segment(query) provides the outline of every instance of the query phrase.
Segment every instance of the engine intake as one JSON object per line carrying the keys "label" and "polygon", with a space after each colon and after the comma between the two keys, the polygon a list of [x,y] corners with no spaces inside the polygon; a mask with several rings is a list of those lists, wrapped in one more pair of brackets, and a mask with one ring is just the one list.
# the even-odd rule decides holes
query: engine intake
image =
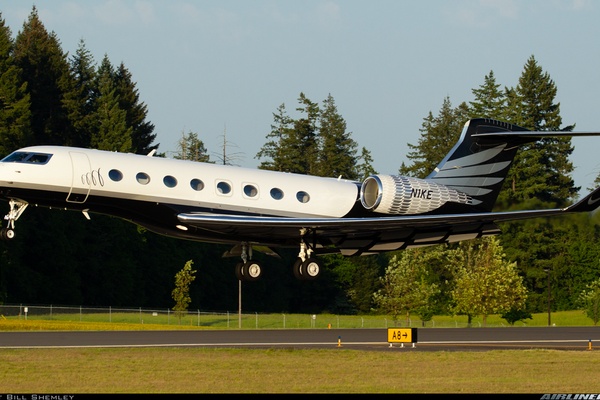
{"label": "engine intake", "polygon": [[384,214],[397,215],[422,214],[436,209],[448,202],[471,204],[473,199],[464,193],[430,181],[416,178],[391,175],[374,175],[365,179],[360,189],[360,200],[365,209]]}

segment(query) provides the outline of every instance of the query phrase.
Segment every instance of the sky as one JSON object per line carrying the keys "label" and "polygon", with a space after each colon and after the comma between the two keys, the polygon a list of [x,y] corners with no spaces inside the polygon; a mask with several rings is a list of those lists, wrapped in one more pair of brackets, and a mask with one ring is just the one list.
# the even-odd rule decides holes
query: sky
{"label": "sky", "polygon": [[[0,13],[15,38],[35,5],[41,20],[49,32],[55,32],[65,53],[74,54],[82,39],[98,65],[106,54],[113,65],[125,64],[148,111],[147,120],[154,124],[160,151],[171,155],[184,133],[195,132],[204,143],[213,160],[219,159],[225,140],[227,153],[235,165],[256,168],[261,162],[255,155],[266,142],[278,107],[283,104],[291,118],[301,117],[296,111],[300,94],[321,105],[330,94],[354,141],[371,152],[374,168],[380,173],[395,174],[409,151],[407,144],[417,144],[424,119],[431,113],[437,115],[446,97],[454,106],[474,100],[472,90],[479,88],[492,70],[500,87],[515,87],[527,61],[532,55],[559,89],[555,101],[559,103],[563,126],[575,124],[578,131],[600,131],[600,46],[600,2],[591,0],[301,0],[121,0],[1,0]],[[573,138],[573,177],[583,196],[600,171],[600,138]]]}

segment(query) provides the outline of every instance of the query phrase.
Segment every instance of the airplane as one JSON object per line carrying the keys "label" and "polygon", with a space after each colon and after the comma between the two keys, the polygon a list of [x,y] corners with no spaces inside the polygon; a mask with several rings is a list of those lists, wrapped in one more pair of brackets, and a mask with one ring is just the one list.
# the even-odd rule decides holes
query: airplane
{"label": "airplane", "polygon": [[89,220],[92,212],[121,218],[159,234],[177,238],[231,245],[232,249],[222,255],[241,257],[234,270],[238,280],[254,281],[262,275],[264,267],[253,258],[253,249],[277,256],[276,248],[299,248],[299,253],[291,270],[299,280],[315,280],[323,270],[318,255],[338,253],[347,256],[358,256],[459,241],[500,234],[498,222],[594,211],[600,204],[600,186],[574,204],[564,208],[496,212],[492,210],[519,146],[547,137],[599,136],[600,132],[559,132],[530,131],[516,125],[491,119],[480,118],[467,121],[456,144],[434,170],[424,179],[397,175],[375,174],[361,182],[337,177],[323,177],[155,157],[154,152],[144,155],[59,146],[32,146],[17,150],[0,160],[0,198],[8,201],[9,210],[5,217],[6,223],[0,232],[1,239],[12,239],[15,235],[15,222],[29,205],[79,211]]}

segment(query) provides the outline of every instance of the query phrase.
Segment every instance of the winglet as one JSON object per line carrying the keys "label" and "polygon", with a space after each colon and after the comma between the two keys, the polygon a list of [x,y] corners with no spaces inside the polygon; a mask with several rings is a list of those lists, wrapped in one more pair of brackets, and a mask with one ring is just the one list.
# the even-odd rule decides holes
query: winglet
{"label": "winglet", "polygon": [[576,203],[566,208],[565,211],[570,212],[590,212],[596,210],[600,205],[600,187],[598,187],[582,199]]}

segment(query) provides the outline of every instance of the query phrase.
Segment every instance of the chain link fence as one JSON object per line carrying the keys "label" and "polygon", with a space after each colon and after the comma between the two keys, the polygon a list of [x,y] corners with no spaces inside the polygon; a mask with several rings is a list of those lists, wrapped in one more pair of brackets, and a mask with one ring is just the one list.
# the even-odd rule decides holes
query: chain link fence
{"label": "chain link fence", "polygon": [[416,318],[393,320],[391,317],[323,314],[280,314],[244,313],[227,311],[223,312],[192,310],[183,313],[179,313],[169,309],[122,308],[104,307],[81,307],[46,305],[0,305],[0,319],[42,320],[99,323],[114,323],[184,325],[202,327],[245,329],[345,328],[377,328],[400,327],[467,327],[466,322],[457,320],[431,321],[424,322]]}

